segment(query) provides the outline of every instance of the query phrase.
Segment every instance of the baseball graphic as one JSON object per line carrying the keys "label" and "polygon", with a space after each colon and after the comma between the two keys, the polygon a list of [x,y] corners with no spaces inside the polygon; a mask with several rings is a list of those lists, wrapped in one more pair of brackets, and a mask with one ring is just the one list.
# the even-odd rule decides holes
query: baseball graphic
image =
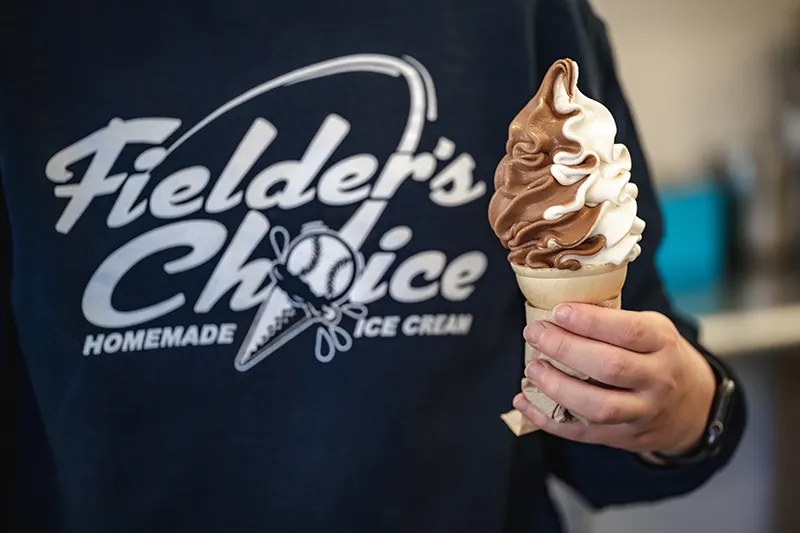
{"label": "baseball graphic", "polygon": [[332,301],[335,301],[346,295],[356,280],[358,255],[336,234],[327,230],[322,226],[312,225],[304,227],[303,233],[289,248],[286,264],[288,272],[305,282],[316,296]]}
{"label": "baseball graphic", "polygon": [[236,368],[241,371],[247,370],[312,326],[317,326],[317,340],[314,354],[320,362],[329,362],[337,351],[348,350],[352,341],[349,334],[338,325],[344,315],[357,320],[367,315],[365,306],[348,302],[349,293],[364,268],[364,258],[337,233],[318,222],[305,224],[298,236],[290,242],[286,228],[273,227],[270,237],[276,256],[271,283],[264,301],[258,310],[236,358]]}

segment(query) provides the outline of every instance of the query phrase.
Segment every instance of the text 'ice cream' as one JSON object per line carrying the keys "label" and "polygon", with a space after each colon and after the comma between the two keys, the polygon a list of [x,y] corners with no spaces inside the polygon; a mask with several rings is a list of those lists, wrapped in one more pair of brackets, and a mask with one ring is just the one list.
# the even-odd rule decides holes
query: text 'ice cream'
{"label": "text 'ice cream'", "polygon": [[609,110],[601,104],[583,95],[578,88],[578,65],[572,60],[564,59],[556,62],[548,71],[538,92],[511,123],[505,156],[497,167],[495,178],[495,192],[490,202],[489,219],[494,231],[508,250],[510,263],[531,268],[551,268],[576,270],[585,265],[606,264],[620,265],[636,259],[640,252],[639,244],[645,224],[637,215],[637,186],[630,182],[631,160],[628,149],[623,144],[615,144],[616,124]]}

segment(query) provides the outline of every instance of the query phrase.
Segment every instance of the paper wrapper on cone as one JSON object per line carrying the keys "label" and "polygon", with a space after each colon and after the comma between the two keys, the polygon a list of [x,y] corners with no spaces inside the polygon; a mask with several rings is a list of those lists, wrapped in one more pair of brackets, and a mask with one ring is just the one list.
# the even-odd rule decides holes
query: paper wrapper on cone
{"label": "paper wrapper on cone", "polygon": [[[576,271],[551,268],[533,269],[512,264],[520,288],[526,299],[525,309],[527,325],[537,321],[551,321],[553,309],[559,304],[567,302],[586,303],[609,308],[619,309],[621,305],[621,293],[627,274],[627,265],[587,265]],[[575,420],[586,422],[549,398],[526,378],[522,378],[522,391],[530,402],[541,412],[558,422],[567,422]],[[517,410],[513,410],[500,416],[513,432],[518,436],[530,433],[538,429]],[[536,360],[544,360],[571,376],[584,380],[588,378],[538,352],[526,343],[525,348],[525,366]]]}

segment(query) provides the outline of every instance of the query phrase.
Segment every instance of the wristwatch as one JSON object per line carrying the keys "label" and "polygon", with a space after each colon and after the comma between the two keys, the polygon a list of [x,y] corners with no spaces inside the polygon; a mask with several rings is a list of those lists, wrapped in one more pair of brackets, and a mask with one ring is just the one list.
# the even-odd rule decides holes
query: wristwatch
{"label": "wristwatch", "polygon": [[705,357],[714,372],[717,386],[703,437],[694,448],[681,455],[668,455],[656,452],[650,454],[666,465],[671,466],[683,466],[697,464],[717,455],[722,447],[726,430],[726,425],[729,421],[732,410],[736,384],[723,365],[713,357]]}

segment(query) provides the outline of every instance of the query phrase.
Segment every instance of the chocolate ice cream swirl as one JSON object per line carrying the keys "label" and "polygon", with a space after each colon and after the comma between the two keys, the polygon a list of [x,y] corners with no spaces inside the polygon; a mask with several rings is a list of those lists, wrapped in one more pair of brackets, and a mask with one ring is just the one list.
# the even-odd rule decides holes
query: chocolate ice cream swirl
{"label": "chocolate ice cream swirl", "polygon": [[[558,152],[581,153],[581,147],[578,142],[565,138],[564,126],[568,118],[576,114],[561,115],[556,111],[554,101],[554,86],[560,75],[570,79],[566,86],[571,88],[573,72],[567,60],[560,60],[551,67],[534,97],[511,123],[505,156],[497,167],[494,182],[496,191],[489,206],[489,220],[503,245],[510,250],[508,261],[534,268],[558,268],[574,270],[580,268],[580,262],[566,255],[590,256],[599,252],[606,244],[603,235],[589,236],[600,215],[600,206],[584,207],[554,220],[544,219],[544,212],[550,206],[567,204],[575,200],[581,181],[564,187],[552,175],[553,158]],[[588,155],[581,164],[588,173],[598,164],[594,155]]]}

